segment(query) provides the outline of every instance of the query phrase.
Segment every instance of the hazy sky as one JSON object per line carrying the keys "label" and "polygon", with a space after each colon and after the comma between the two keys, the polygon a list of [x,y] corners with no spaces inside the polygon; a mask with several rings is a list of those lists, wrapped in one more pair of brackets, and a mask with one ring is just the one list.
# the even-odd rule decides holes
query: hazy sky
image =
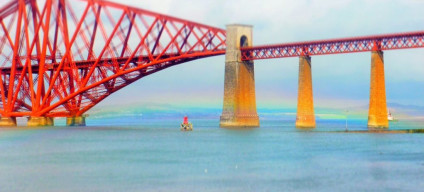
{"label": "hazy sky", "polygon": [[[260,0],[112,0],[116,2],[130,5],[222,28],[231,23],[249,24],[254,26],[253,39],[255,45],[345,37],[424,30],[423,0]],[[166,103],[184,106],[195,106],[222,107],[224,76],[224,55],[211,58],[203,59],[176,66],[152,75],[140,80],[112,95],[96,107],[114,104],[151,103]],[[314,93],[314,102],[316,107],[328,107],[343,108],[347,106],[361,106],[368,105],[369,93],[370,67],[371,58],[370,53],[356,53],[339,55],[317,56],[312,57],[312,70]],[[407,104],[424,105],[424,49],[385,51],[385,67],[387,98],[388,102]],[[255,69],[257,104],[259,108],[268,107],[279,108],[286,107],[295,108],[297,98],[297,88],[298,58],[286,58],[280,59],[255,61]]]}

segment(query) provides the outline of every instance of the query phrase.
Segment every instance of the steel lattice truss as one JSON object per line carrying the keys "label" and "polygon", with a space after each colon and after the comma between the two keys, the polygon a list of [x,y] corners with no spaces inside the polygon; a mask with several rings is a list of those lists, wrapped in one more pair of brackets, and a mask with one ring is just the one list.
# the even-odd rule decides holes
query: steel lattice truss
{"label": "steel lattice truss", "polygon": [[289,57],[294,57],[308,55],[310,56],[315,55],[335,54],[346,53],[363,52],[377,50],[391,50],[395,49],[418,48],[424,47],[424,31],[419,32],[405,33],[374,36],[361,37],[353,38],[337,39],[317,41],[293,43],[282,44],[242,48],[242,60],[252,60],[265,59]]}
{"label": "steel lattice truss", "polygon": [[79,116],[114,92],[145,76],[174,65],[193,60],[225,53],[225,43],[226,35],[224,30],[136,8],[100,0],[47,0],[42,2],[34,0],[14,0],[0,10],[0,116]]}

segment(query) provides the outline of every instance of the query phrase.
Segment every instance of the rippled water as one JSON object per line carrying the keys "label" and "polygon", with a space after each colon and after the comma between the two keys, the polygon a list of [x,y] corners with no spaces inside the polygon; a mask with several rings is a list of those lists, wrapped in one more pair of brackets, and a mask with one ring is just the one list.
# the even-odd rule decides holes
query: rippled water
{"label": "rippled water", "polygon": [[[91,121],[92,126],[79,128],[63,127],[40,129],[0,129],[0,191],[423,191],[424,184],[424,134],[369,134],[335,133],[323,132],[329,130],[345,130],[345,121],[322,120],[317,122],[318,126],[315,131],[306,132],[295,130],[293,121],[273,120],[262,120],[261,128],[247,131],[234,131],[218,128],[218,120],[193,120],[195,132],[179,132],[179,120],[144,120],[137,125],[125,126],[102,126],[102,121]],[[391,124],[391,129],[422,128],[423,124],[418,122]],[[366,121],[351,121],[348,129],[365,129]]]}

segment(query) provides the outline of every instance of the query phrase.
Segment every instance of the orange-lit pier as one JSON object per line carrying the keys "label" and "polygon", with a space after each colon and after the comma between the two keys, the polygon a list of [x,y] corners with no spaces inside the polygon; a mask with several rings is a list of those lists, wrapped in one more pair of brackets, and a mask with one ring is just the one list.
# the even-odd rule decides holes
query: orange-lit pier
{"label": "orange-lit pier", "polygon": [[225,65],[225,77],[223,111],[220,120],[220,126],[229,128],[246,127],[259,127],[259,118],[256,109],[255,89],[254,72],[254,66],[253,61],[242,61],[240,56],[241,56],[240,48],[251,45],[252,43],[252,27],[244,25],[227,25],[227,47]]}
{"label": "orange-lit pier", "polygon": [[389,128],[387,114],[384,67],[384,59],[383,50],[391,50],[417,48],[424,48],[424,31],[416,32],[393,34],[349,38],[324,40],[304,42],[248,47],[242,47],[241,50],[242,55],[240,60],[245,61],[264,59],[272,59],[290,57],[299,57],[299,79],[298,100],[296,122],[296,127],[301,128],[313,128],[316,126],[313,105],[312,80],[312,73],[311,56],[334,54],[341,54],[361,52],[371,52],[371,58],[370,99],[368,121],[368,127],[372,129],[377,128]]}

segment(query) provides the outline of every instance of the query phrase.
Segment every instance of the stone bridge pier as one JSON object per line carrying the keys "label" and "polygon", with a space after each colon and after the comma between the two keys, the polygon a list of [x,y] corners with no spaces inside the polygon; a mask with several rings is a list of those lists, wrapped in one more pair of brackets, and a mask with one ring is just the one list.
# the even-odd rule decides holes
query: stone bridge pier
{"label": "stone bridge pier", "polygon": [[384,63],[384,56],[382,51],[376,49],[371,52],[371,66],[370,99],[368,121],[368,127],[372,129],[375,128],[388,128],[389,126],[387,109],[386,96],[385,86]]}
{"label": "stone bridge pier", "polygon": [[316,126],[314,111],[313,100],[312,76],[311,60],[310,56],[304,55],[306,56],[300,56],[299,59],[298,92],[297,109],[296,122],[295,124],[297,128],[315,128]]}
{"label": "stone bridge pier", "polygon": [[241,61],[241,55],[240,48],[243,47],[252,45],[252,26],[244,25],[227,25],[227,29],[226,44],[227,48],[226,52],[225,69],[223,112],[220,121],[220,126],[226,128],[259,127],[259,119],[256,108],[255,88],[254,69],[254,65],[253,61]]}

